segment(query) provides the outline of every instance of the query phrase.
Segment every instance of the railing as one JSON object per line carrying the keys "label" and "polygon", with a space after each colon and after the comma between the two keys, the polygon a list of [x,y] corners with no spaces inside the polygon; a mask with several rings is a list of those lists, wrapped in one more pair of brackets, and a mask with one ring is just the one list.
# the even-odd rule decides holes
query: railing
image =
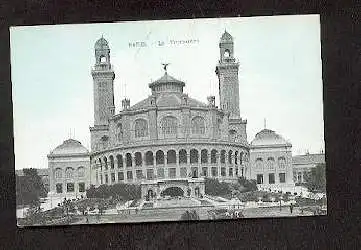
{"label": "railing", "polygon": [[113,70],[113,66],[111,64],[105,63],[101,63],[97,65],[91,67],[91,71],[96,71],[109,70]]}

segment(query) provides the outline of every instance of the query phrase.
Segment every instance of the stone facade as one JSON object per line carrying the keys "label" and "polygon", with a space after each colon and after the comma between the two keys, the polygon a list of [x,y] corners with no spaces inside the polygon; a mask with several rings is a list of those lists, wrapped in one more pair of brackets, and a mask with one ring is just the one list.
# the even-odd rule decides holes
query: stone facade
{"label": "stone facade", "polygon": [[79,198],[86,195],[85,190],[89,188],[91,177],[89,154],[88,150],[77,141],[72,139],[68,139],[48,154],[48,163],[50,187],[50,196],[54,196],[68,198]]}
{"label": "stone facade", "polygon": [[205,190],[204,179],[199,178],[195,179],[187,178],[179,178],[177,179],[169,179],[159,180],[147,181],[141,182],[141,195],[145,200],[153,198],[159,198],[164,191],[169,188],[180,188],[184,196],[189,197],[200,197],[205,194]]}
{"label": "stone facade", "polygon": [[[114,102],[101,100],[113,100],[113,74],[111,70],[110,57],[102,61],[97,58],[101,55],[97,51],[106,51],[108,56],[110,50],[107,42],[102,38],[96,42],[95,49],[96,62],[92,73],[94,81],[94,111],[95,115],[94,126],[90,128],[91,136],[91,167],[93,174],[92,182],[97,186],[102,184],[125,183],[140,183],[145,180],[160,180],[164,179],[213,177],[223,180],[234,180],[239,176],[246,176],[248,170],[249,146],[247,141],[246,128],[247,121],[241,118],[239,114],[238,75],[238,65],[233,56],[233,39],[226,31],[220,41],[220,47],[221,57],[216,68],[216,73],[220,80],[220,98],[221,108],[215,107],[215,97],[211,96],[207,98],[207,103],[200,102],[188,96],[183,90],[185,83],[174,78],[167,73],[166,68],[163,76],[149,85],[152,94],[147,98],[131,106],[129,99],[124,99],[122,103],[123,109],[117,114],[107,113],[103,115],[104,110],[114,110]],[[100,82],[105,84],[103,92],[99,87]],[[105,115],[108,119],[102,119]]]}

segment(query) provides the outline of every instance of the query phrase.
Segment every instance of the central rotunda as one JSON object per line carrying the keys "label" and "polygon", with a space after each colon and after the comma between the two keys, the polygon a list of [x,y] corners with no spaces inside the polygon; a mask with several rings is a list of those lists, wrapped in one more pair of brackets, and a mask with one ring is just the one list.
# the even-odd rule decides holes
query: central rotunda
{"label": "central rotunda", "polygon": [[[115,114],[113,83],[115,76],[110,60],[110,49],[107,41],[102,37],[95,43],[95,64],[92,70],[94,98],[94,126],[90,127],[91,137],[91,151],[90,155],[92,183],[98,186],[103,184],[128,183],[134,183],[141,184],[145,187],[161,183],[172,183],[177,180],[191,187],[189,195],[199,194],[197,183],[202,183],[203,177],[216,178],[222,181],[231,181],[236,179],[240,176],[248,177],[249,146],[247,142],[246,127],[247,121],[241,118],[239,112],[239,90],[238,71],[239,65],[234,56],[234,47],[233,38],[228,32],[224,32],[219,42],[220,56],[215,72],[219,80],[219,93],[220,107],[215,106],[215,96],[207,96],[207,104],[191,98],[183,90],[186,83],[176,79],[168,74],[165,66],[164,75],[157,80],[148,84],[152,94],[147,98],[131,106],[129,98],[122,100],[122,109],[119,113]],[[144,192],[150,191],[144,188]]]}

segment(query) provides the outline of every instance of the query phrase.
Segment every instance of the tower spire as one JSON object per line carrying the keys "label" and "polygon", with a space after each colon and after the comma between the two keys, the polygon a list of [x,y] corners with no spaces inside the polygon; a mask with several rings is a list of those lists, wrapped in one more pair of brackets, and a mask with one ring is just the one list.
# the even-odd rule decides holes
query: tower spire
{"label": "tower spire", "polygon": [[264,118],[264,129],[266,129],[266,118]]}
{"label": "tower spire", "polygon": [[239,88],[238,73],[239,65],[236,61],[234,57],[234,44],[232,36],[225,30],[220,39],[219,45],[220,57],[215,72],[218,78],[219,86],[219,98],[220,108],[228,111],[233,118],[240,118],[239,101]]}

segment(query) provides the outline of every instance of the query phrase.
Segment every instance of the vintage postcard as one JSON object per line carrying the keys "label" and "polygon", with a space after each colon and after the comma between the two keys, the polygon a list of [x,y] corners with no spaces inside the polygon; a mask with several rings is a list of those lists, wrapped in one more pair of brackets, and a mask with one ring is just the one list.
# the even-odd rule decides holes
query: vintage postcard
{"label": "vintage postcard", "polygon": [[324,141],[322,64],[319,15],[276,16],[118,22],[114,23],[15,27],[10,28],[11,42],[11,59],[14,113],[15,164],[16,174],[17,220],[19,226],[145,222],[158,221],[236,219],[262,217],[282,217],[322,215],[327,213]]}

